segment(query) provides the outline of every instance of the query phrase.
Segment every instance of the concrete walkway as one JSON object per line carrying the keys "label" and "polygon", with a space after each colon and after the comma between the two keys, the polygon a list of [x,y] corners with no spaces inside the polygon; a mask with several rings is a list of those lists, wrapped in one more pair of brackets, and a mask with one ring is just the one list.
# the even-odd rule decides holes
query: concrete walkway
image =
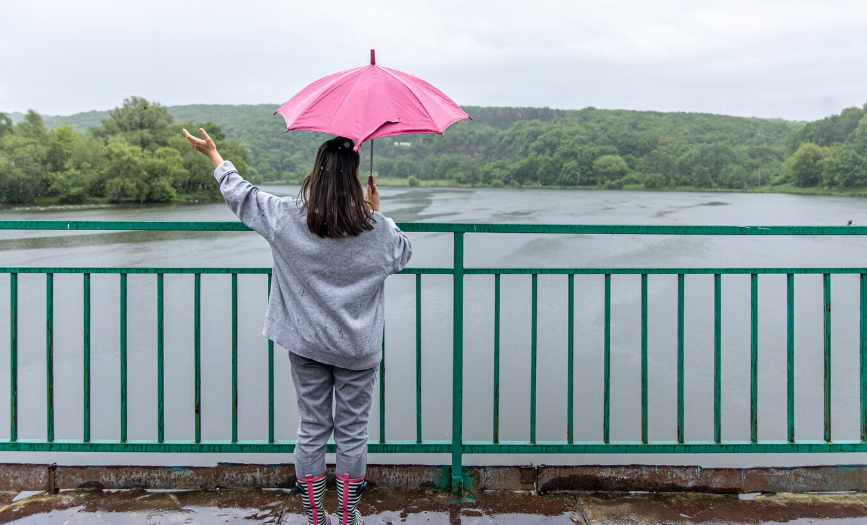
{"label": "concrete walkway", "polygon": [[[367,492],[360,507],[367,525],[386,524],[541,524],[748,523],[867,523],[867,494],[782,494],[747,496],[695,494],[580,493],[559,493],[536,496],[525,493],[489,492],[475,495],[470,501],[456,502],[442,491],[413,491],[399,492],[374,489]],[[143,490],[89,491],[79,489],[63,491],[57,494],[0,492],[0,523],[52,525],[67,524],[157,525],[168,524],[202,525],[222,524],[304,524],[298,497],[285,490],[147,491]],[[325,508],[336,508],[336,496],[331,490]]]}

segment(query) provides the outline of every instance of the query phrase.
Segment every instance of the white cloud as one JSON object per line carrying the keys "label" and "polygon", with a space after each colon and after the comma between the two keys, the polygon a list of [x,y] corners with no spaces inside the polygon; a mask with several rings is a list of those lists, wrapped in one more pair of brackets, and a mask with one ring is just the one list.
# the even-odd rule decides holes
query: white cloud
{"label": "white cloud", "polygon": [[464,2],[453,0],[433,2],[256,2],[154,1],[137,3],[100,1],[32,2],[15,0],[3,2],[3,28],[0,39],[0,111],[35,109],[50,115],[113,107],[134,93],[167,104],[206,103],[282,103],[307,83],[329,73],[366,63],[369,48],[376,47],[379,64],[414,73],[438,86],[461,104],[642,109],[696,111],[811,120],[867,100],[867,69],[860,66],[867,49],[867,3],[850,0],[831,3],[813,1],[605,1]]}

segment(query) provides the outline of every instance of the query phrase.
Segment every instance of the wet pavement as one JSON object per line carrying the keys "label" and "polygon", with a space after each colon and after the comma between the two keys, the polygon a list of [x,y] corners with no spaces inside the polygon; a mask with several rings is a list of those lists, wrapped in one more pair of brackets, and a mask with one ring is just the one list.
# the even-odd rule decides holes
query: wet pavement
{"label": "wet pavement", "polygon": [[[867,493],[733,495],[666,493],[553,493],[539,496],[515,492],[479,492],[466,501],[456,501],[443,491],[390,491],[373,489],[366,493],[359,508],[364,515],[366,524],[460,524],[465,525],[510,524],[567,524],[746,523],[820,523],[824,524],[867,523]],[[63,490],[59,494],[0,492],[0,523],[52,525],[98,524],[127,525],[283,524],[300,525],[305,523],[297,496],[285,489],[263,490],[164,491],[135,489],[127,490],[76,490]],[[336,495],[330,490],[326,500],[326,509],[336,508]]]}

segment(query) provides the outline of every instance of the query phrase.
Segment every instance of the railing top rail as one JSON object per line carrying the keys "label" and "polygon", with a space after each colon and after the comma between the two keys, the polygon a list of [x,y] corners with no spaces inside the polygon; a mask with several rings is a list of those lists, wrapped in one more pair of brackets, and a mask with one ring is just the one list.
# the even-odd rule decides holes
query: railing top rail
{"label": "railing top rail", "polygon": [[[653,225],[559,224],[503,224],[481,223],[442,223],[402,222],[397,225],[406,232],[502,233],[571,234],[630,234],[653,235],[867,235],[867,226],[835,226],[831,225],[817,226],[793,225],[784,226],[730,225]],[[237,221],[68,221],[46,220],[0,220],[0,230],[118,230],[141,231],[249,231],[248,227]]]}
{"label": "railing top rail", "polygon": [[[867,267],[682,267],[678,268],[660,267],[623,267],[617,268],[603,267],[547,268],[491,268],[465,267],[461,269],[465,275],[662,275],[735,275],[836,274],[860,274],[867,275]],[[266,267],[68,267],[0,266],[0,275],[16,273],[25,274],[82,274],[86,273],[99,274],[267,274],[272,273],[272,268]],[[450,267],[409,267],[397,273],[405,275],[452,275],[456,271]]]}

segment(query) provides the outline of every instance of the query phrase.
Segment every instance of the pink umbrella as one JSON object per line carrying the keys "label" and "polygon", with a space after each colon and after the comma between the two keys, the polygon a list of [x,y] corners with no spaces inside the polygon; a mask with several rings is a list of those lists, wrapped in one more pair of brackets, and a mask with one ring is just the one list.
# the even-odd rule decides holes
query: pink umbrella
{"label": "pink umbrella", "polygon": [[370,65],[350,69],[327,76],[308,85],[279,108],[275,113],[284,116],[288,130],[304,130],[328,133],[354,139],[356,151],[362,142],[371,140],[371,176],[373,169],[373,139],[404,134],[442,134],[447,127],[460,120],[471,119],[456,103],[432,85],[410,74],[375,65],[375,51],[371,50]]}

